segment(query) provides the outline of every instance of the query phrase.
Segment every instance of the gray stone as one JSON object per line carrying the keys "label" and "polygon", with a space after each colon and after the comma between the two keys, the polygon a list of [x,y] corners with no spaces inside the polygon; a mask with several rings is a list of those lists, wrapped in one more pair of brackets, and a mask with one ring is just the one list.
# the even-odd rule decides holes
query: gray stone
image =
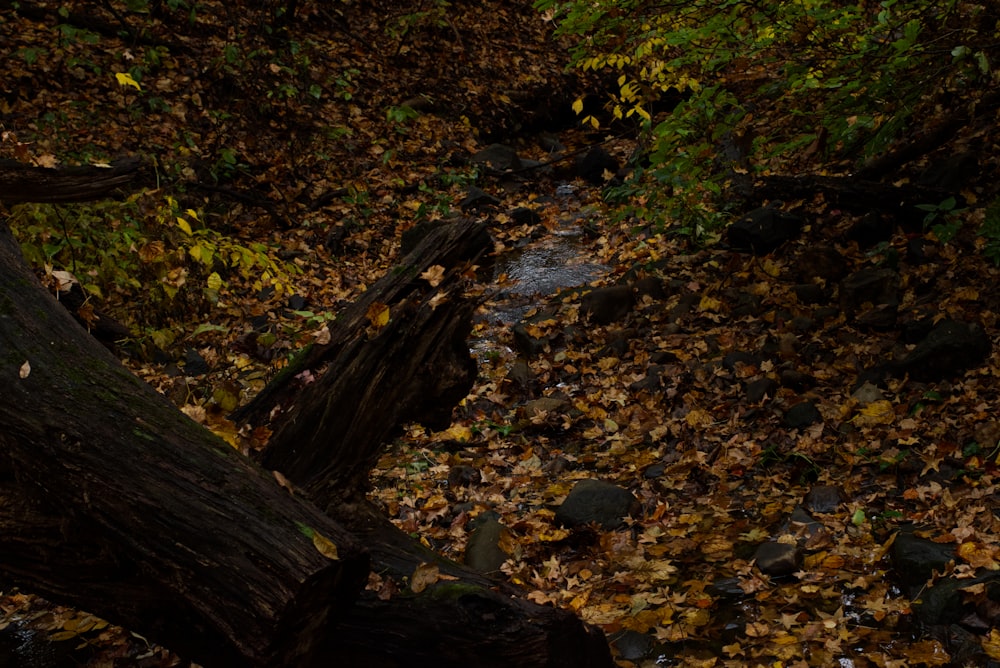
{"label": "gray stone", "polygon": [[901,583],[909,594],[913,594],[923,586],[935,571],[944,572],[948,563],[954,560],[954,548],[949,545],[936,543],[928,539],[915,536],[911,530],[902,530],[896,537],[891,548],[891,555],[893,566]]}
{"label": "gray stone", "polygon": [[572,527],[595,523],[606,529],[614,529],[622,525],[626,517],[638,513],[639,508],[637,499],[631,492],[607,481],[589,479],[578,481],[555,513],[555,523]]}
{"label": "gray stone", "polygon": [[970,368],[975,368],[982,364],[991,352],[991,341],[980,325],[948,320],[944,320],[937,324],[923,340],[901,361],[893,365],[894,372],[898,375],[907,374],[916,380],[925,381],[934,381],[958,375]]}
{"label": "gray stone", "polygon": [[844,501],[844,493],[839,487],[832,485],[816,485],[805,496],[803,503],[809,511],[819,513],[834,513]]}
{"label": "gray stone", "polygon": [[767,542],[758,546],[754,557],[758,568],[762,573],[772,576],[787,576],[799,570],[799,551],[797,545],[773,542]]}
{"label": "gray stone", "polygon": [[498,520],[496,513],[487,512],[475,519],[472,523],[474,527],[466,546],[464,559],[467,566],[484,573],[494,573],[499,571],[503,564],[510,556],[500,548],[500,541],[505,528]]}
{"label": "gray stone", "polygon": [[581,300],[581,313],[588,315],[592,322],[601,325],[606,325],[624,318],[631,312],[634,306],[634,297],[631,287],[624,285],[619,286],[610,286],[594,289],[583,296]]}
{"label": "gray stone", "polygon": [[520,169],[522,164],[514,148],[500,144],[493,144],[479,151],[472,156],[471,161],[477,164],[484,164],[500,171]]}
{"label": "gray stone", "polygon": [[823,420],[819,411],[811,401],[804,401],[793,406],[785,413],[784,420],[785,424],[791,428],[804,428]]}

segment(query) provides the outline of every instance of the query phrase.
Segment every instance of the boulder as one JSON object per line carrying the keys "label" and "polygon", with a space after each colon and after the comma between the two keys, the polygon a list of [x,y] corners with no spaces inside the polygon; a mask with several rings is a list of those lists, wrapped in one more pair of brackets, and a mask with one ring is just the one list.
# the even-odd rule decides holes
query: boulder
{"label": "boulder", "polygon": [[610,482],[593,479],[579,480],[556,511],[555,523],[571,527],[584,526],[594,523],[605,529],[615,529],[622,525],[626,517],[638,514],[639,506],[637,499],[631,492]]}

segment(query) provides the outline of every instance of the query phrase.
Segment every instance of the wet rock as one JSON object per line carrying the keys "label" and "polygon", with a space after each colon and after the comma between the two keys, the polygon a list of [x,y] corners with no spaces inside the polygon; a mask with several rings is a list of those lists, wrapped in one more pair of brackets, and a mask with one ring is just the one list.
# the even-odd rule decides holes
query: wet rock
{"label": "wet rock", "polygon": [[192,348],[186,351],[183,368],[185,376],[198,376],[206,374],[210,371],[209,365],[203,356],[196,350]]}
{"label": "wet rock", "polygon": [[927,625],[945,624],[967,620],[975,613],[973,606],[964,604],[967,589],[976,585],[984,585],[988,598],[995,601],[1000,595],[1000,572],[984,572],[973,578],[963,578],[947,577],[920,591],[919,598],[914,604],[913,608],[917,618]]}
{"label": "wet rock", "polygon": [[693,310],[696,305],[700,303],[702,297],[697,293],[689,292],[682,295],[676,305],[671,309],[670,316],[670,320],[676,320],[683,317]]}
{"label": "wet rock", "polygon": [[746,386],[746,393],[747,399],[750,403],[755,404],[763,401],[765,397],[773,398],[779,387],[778,382],[768,376],[760,379],[749,382]]}
{"label": "wet rock", "polygon": [[798,236],[804,223],[803,217],[783,212],[775,207],[764,207],[751,211],[731,225],[726,232],[730,246],[738,250],[752,251],[755,255],[763,255],[772,252],[785,242]]}
{"label": "wet rock", "polygon": [[890,305],[895,306],[899,304],[899,276],[894,270],[883,268],[866,268],[847,276],[840,284],[840,294],[841,308],[848,319],[854,319],[857,312],[864,304],[868,303],[875,307],[882,305]]}
{"label": "wet rock", "polygon": [[944,572],[948,563],[954,560],[954,548],[949,545],[936,543],[931,540],[915,536],[911,528],[900,531],[892,545],[891,554],[892,563],[897,576],[907,593],[912,595],[925,584],[935,571]]}
{"label": "wet rock", "polygon": [[804,401],[791,407],[784,415],[784,423],[790,428],[797,429],[801,429],[822,421],[822,415],[818,409],[812,401]]}
{"label": "wet rock", "polygon": [[790,575],[799,569],[799,551],[797,545],[773,542],[766,542],[757,547],[754,558],[759,569],[762,573],[772,576],[785,576]]}
{"label": "wet rock", "polygon": [[937,324],[930,332],[903,360],[892,365],[892,370],[898,375],[907,374],[915,380],[931,382],[958,375],[968,369],[979,367],[991,353],[991,341],[980,325],[950,320],[944,320]]}
{"label": "wet rock", "polygon": [[614,176],[620,167],[617,160],[601,146],[594,146],[578,160],[575,166],[575,172],[578,176],[595,185],[602,185],[609,180],[608,174]]}
{"label": "wet rock", "polygon": [[823,524],[817,521],[802,506],[797,506],[792,512],[788,520],[783,527],[783,532],[792,534],[796,537],[798,546],[813,549],[816,543],[826,539],[828,533]]}
{"label": "wet rock", "polygon": [[510,556],[499,546],[506,529],[499,521],[499,515],[489,510],[476,518],[470,523],[473,529],[466,546],[464,558],[466,565],[478,571],[485,573],[492,573],[499,572],[501,567]]}
{"label": "wet rock", "polygon": [[464,211],[481,209],[481,208],[497,206],[501,203],[499,199],[491,195],[482,189],[475,186],[470,186],[467,190],[466,195],[460,204],[460,208]]}
{"label": "wet rock", "polygon": [[843,492],[840,487],[832,485],[816,485],[805,496],[803,501],[805,508],[812,512],[819,513],[831,513],[835,512],[843,502],[845,497]]}
{"label": "wet rock", "polygon": [[530,420],[542,416],[560,413],[571,407],[567,397],[551,396],[547,397],[542,397],[528,401],[522,406],[517,411],[520,418]]}
{"label": "wet rock", "polygon": [[512,222],[518,225],[522,225],[533,226],[541,223],[541,216],[533,209],[526,207],[519,207],[512,210],[509,215]]}
{"label": "wet rock", "polygon": [[661,477],[665,472],[666,468],[666,464],[659,462],[660,463],[653,464],[647,467],[643,472],[643,476],[648,479],[653,479]]}
{"label": "wet rock", "polygon": [[542,133],[537,140],[539,147],[541,148],[550,154],[555,154],[563,152],[567,150],[565,145],[561,143],[559,137],[553,134],[547,133]]}
{"label": "wet rock", "polygon": [[638,661],[648,657],[655,644],[654,640],[650,635],[631,630],[626,630],[613,639],[612,642],[616,649],[618,654],[618,658],[627,661]]}
{"label": "wet rock", "polygon": [[887,331],[896,328],[898,313],[898,306],[895,304],[878,304],[858,315],[855,322],[859,327],[879,331]]}
{"label": "wet rock", "polygon": [[707,590],[710,594],[725,598],[736,599],[741,599],[748,596],[741,586],[739,578],[731,577],[729,578],[723,578],[710,584]]}
{"label": "wet rock", "polygon": [[651,365],[647,370],[647,374],[643,379],[633,382],[628,388],[634,392],[644,391],[655,392],[662,390],[662,376],[666,367],[661,365]]}
{"label": "wet rock", "polygon": [[589,316],[592,322],[601,325],[606,325],[626,317],[632,310],[634,306],[634,296],[632,290],[629,286],[608,286],[595,289],[583,296],[581,300],[581,313]]}
{"label": "wet rock", "polygon": [[479,151],[472,156],[471,161],[477,164],[484,164],[496,170],[502,171],[520,169],[523,165],[514,148],[501,144],[493,144]]}
{"label": "wet rock", "polygon": [[782,369],[779,375],[780,382],[782,386],[799,391],[803,391],[816,386],[817,382],[813,376],[795,369]]}
{"label": "wet rock", "polygon": [[658,301],[666,298],[668,294],[666,283],[661,279],[654,277],[645,277],[636,281],[633,286],[636,293],[639,297],[648,297],[654,301]]}
{"label": "wet rock", "polygon": [[530,388],[532,380],[532,374],[527,360],[522,357],[518,357],[511,365],[507,373],[506,378],[513,384],[515,389],[521,393],[527,392]]}
{"label": "wet rock", "polygon": [[638,515],[639,507],[637,499],[631,492],[607,481],[593,479],[579,480],[556,511],[554,520],[557,524],[573,527],[595,523],[606,529],[615,529],[622,525],[625,518],[631,515]]}
{"label": "wet rock", "polygon": [[860,405],[865,406],[869,405],[884,398],[883,392],[875,385],[869,382],[866,382],[852,392],[852,396]]}
{"label": "wet rock", "polygon": [[549,348],[550,342],[548,338],[544,337],[535,337],[529,331],[529,324],[523,323],[514,324],[512,328],[512,332],[514,347],[518,352],[527,357],[534,357],[539,355]]}

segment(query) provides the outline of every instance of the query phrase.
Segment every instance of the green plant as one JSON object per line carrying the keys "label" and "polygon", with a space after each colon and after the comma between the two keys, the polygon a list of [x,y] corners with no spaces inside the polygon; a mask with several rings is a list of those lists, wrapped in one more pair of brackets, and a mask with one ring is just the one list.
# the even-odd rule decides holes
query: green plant
{"label": "green plant", "polygon": [[949,197],[937,205],[923,204],[915,206],[920,210],[927,212],[923,220],[923,225],[925,229],[929,227],[941,242],[947,243],[953,239],[962,226],[962,220],[957,216],[966,209],[955,209],[957,203],[955,197]]}
{"label": "green plant", "polygon": [[[908,130],[913,119],[930,112],[947,96],[969,95],[972,99],[995,84],[998,75],[989,64],[991,18],[983,5],[976,3],[884,0],[880,2],[785,0],[763,3],[746,0],[682,0],[666,3],[638,0],[537,0],[535,6],[557,26],[558,35],[578,37],[571,56],[579,70],[609,73],[617,79],[609,114],[612,120],[628,119],[638,124],[647,150],[642,170],[636,170],[634,189],[641,192],[642,214],[666,209],[668,222],[691,234],[719,227],[726,220],[715,216],[724,186],[744,173],[800,170],[803,163],[830,159],[849,164],[882,152]],[[601,121],[592,114],[581,120],[595,125]],[[582,100],[574,105],[578,112],[585,110]]]}
{"label": "green plant", "polygon": [[103,202],[66,208],[45,204],[23,204],[13,208],[10,222],[26,259],[33,265],[50,273],[57,270],[71,273],[89,295],[131,305],[128,315],[141,321],[144,327],[160,328],[179,303],[198,308],[216,303],[222,290],[232,289],[231,283],[237,278],[241,286],[258,291],[267,286],[281,292],[289,291],[295,267],[279,261],[274,250],[258,243],[243,244],[204,225],[194,210],[181,211],[172,198],[160,199],[140,194],[121,202]]}
{"label": "green plant", "polygon": [[983,220],[979,229],[979,235],[984,241],[983,254],[997,266],[1000,266],[1000,199],[996,199],[986,207]]}

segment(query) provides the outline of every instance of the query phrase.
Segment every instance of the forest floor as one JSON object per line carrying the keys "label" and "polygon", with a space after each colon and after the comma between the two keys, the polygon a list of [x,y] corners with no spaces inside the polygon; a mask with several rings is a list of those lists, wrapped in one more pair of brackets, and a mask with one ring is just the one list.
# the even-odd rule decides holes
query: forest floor
{"label": "forest floor", "polygon": [[[601,144],[624,165],[635,148],[635,137],[574,128],[569,107],[584,85],[565,73],[566,50],[528,3],[495,1],[430,17],[392,2],[327,7],[305,2],[287,41],[254,32],[263,16],[209,3],[190,21],[140,14],[60,13],[54,1],[0,13],[0,54],[9,68],[0,95],[0,156],[50,165],[106,161],[127,153],[157,158],[146,191],[121,203],[12,207],[9,220],[43,279],[55,284],[69,270],[91,295],[89,304],[129,327],[133,339],[120,348],[126,363],[195,418],[243,450],[259,448],[267,433],[240,433],[224,416],[263,387],[294,351],[320,334],[338,311],[399,261],[401,235],[419,223],[461,214],[480,218],[496,239],[495,264],[469,292],[483,303],[470,343],[481,377],[444,432],[409,424],[373,474],[373,495],[400,526],[448,556],[461,561],[475,517],[492,511],[504,528],[499,547],[510,557],[502,571],[535,601],[566,607],[607,632],[621,665],[955,666],[1000,661],[1000,638],[989,592],[969,586],[960,616],[934,628],[920,622],[889,557],[903,526],[956,552],[944,576],[961,578],[1000,568],[997,474],[1000,425],[996,416],[1000,354],[995,349],[982,365],[936,383],[894,377],[863,403],[853,392],[860,372],[907,350],[897,329],[863,330],[836,310],[802,302],[794,291],[807,250],[834,247],[849,270],[897,265],[904,297],[899,310],[912,316],[977,322],[996,340],[999,271],[983,258],[971,233],[931,246],[929,260],[907,262],[908,236],[899,230],[873,252],[847,238],[858,217],[830,206],[819,196],[789,203],[810,220],[801,237],[764,258],[701,242],[616,215],[600,186],[574,177],[572,162],[591,145]],[[94,617],[10,588],[0,600],[0,665],[172,666],[183,661]],[[621,530],[569,529],[554,524],[554,512],[578,480],[599,477],[633,492],[640,508]],[[561,264],[588,266],[581,289],[524,295],[511,316],[519,254],[546,244],[570,249]],[[837,489],[838,503],[810,519],[820,524],[792,575],[771,578],[756,567],[755,551],[762,542],[797,543],[804,528],[789,518],[820,485]],[[666,292],[641,297],[621,320],[597,326],[580,313],[586,288],[657,279]],[[497,174],[469,160],[495,141],[509,144],[525,159],[554,162],[549,170]],[[550,344],[530,357],[519,353],[512,326],[537,313],[529,333]],[[786,410],[805,399],[813,402],[822,418],[805,428],[788,426]],[[461,209],[473,184],[498,200],[487,207]],[[767,378],[777,381],[764,397],[748,397],[747,384]],[[510,214],[524,207],[538,214],[525,223]],[[996,148],[992,135],[973,138]]]}

